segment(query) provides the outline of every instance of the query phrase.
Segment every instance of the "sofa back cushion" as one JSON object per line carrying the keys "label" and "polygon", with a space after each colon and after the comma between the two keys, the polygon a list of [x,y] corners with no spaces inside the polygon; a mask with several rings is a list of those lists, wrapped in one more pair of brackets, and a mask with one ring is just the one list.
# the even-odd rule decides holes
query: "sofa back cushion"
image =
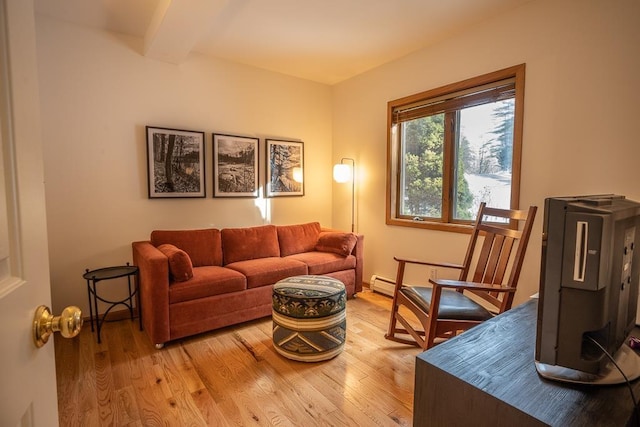
{"label": "sofa back cushion", "polygon": [[286,256],[306,252],[313,251],[318,240],[321,229],[320,224],[316,222],[296,225],[277,226],[277,231],[281,256]]}
{"label": "sofa back cushion", "polygon": [[280,257],[280,252],[276,228],[275,224],[262,226],[241,228],[233,228],[223,229],[221,232],[224,264],[253,259],[271,257]]}
{"label": "sofa back cushion", "polygon": [[197,230],[154,230],[151,234],[151,243],[157,247],[163,244],[169,244],[173,245],[187,253],[194,267],[205,266],[222,266],[222,247],[220,230],[216,229],[199,229]]}

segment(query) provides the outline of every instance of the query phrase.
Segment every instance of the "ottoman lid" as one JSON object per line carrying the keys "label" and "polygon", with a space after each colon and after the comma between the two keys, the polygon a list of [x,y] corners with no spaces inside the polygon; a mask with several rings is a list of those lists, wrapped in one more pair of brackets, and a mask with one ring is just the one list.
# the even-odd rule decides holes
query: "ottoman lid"
{"label": "ottoman lid", "polygon": [[345,287],[342,282],[329,276],[313,275],[303,275],[301,276],[294,276],[281,280],[274,285],[273,292],[276,294],[295,298],[296,295],[303,299],[314,298],[321,298],[336,295],[345,292]]}
{"label": "ottoman lid", "polygon": [[334,315],[345,310],[346,306],[346,293],[344,284],[339,280],[326,276],[303,275],[291,277],[277,282],[273,288],[273,312],[289,318],[306,319],[320,318]]}

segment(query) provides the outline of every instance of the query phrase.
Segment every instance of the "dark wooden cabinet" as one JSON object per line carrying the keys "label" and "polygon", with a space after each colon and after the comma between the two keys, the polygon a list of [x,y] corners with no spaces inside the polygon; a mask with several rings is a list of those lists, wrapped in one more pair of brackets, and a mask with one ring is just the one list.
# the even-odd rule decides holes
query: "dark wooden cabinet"
{"label": "dark wooden cabinet", "polygon": [[[517,307],[419,355],[416,360],[416,369],[414,407],[414,426],[544,426],[614,426],[637,425],[630,390],[626,385],[600,386],[575,385],[542,379],[535,370],[534,357],[536,334],[537,300],[531,300]],[[635,396],[640,400],[640,379],[631,383]]]}

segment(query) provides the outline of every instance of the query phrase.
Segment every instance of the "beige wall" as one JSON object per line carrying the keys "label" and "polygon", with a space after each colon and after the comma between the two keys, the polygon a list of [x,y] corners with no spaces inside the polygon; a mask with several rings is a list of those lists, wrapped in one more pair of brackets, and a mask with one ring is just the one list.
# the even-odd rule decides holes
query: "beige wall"
{"label": "beige wall", "polygon": [[[250,226],[267,223],[282,224],[315,221],[331,226],[331,94],[328,86],[193,55],[180,65],[164,63],[139,55],[142,40],[92,30],[37,16],[37,36],[52,288],[54,312],[58,312],[66,305],[75,304],[87,310],[86,287],[82,277],[84,270],[125,263],[131,260],[131,241],[147,239],[153,229]],[[303,140],[305,150],[305,196],[270,199],[212,199],[211,135],[213,131],[259,137],[270,137]],[[206,131],[207,199],[147,199],[145,125]],[[259,174],[264,181],[264,169]]]}
{"label": "beige wall", "polygon": [[[38,53],[52,285],[54,312],[71,303],[86,308],[85,284],[81,277],[83,270],[130,261],[130,241],[146,238],[156,228],[224,227],[314,221],[344,229],[350,228],[350,185],[331,184],[331,165],[342,157],[355,157],[358,169],[356,230],[365,234],[365,281],[373,274],[395,277],[394,254],[454,261],[459,259],[467,241],[467,235],[385,226],[386,104],[390,100],[520,63],[527,63],[521,205],[535,204],[542,208],[544,197],[580,193],[617,192],[640,201],[640,150],[635,109],[640,88],[640,26],[640,4],[635,0],[536,0],[423,50],[332,87],[193,55],[179,67],[140,56],[141,40],[86,29],[37,16]],[[305,142],[305,198],[243,200],[211,199],[210,133],[215,131],[265,137],[298,138]],[[207,200],[147,200],[144,125],[200,130],[207,132]],[[540,210],[516,303],[524,300],[538,289],[542,214]],[[409,280],[417,283],[424,279],[410,271]]]}
{"label": "beige wall", "polygon": [[[497,18],[487,21],[445,41],[345,82],[334,87],[333,153],[334,161],[344,156],[355,157],[360,171],[357,208],[357,229],[365,235],[365,280],[373,274],[395,278],[394,255],[449,261],[460,261],[467,241],[466,235],[389,226],[385,225],[386,103],[391,100],[521,63],[526,63],[526,83],[521,195],[520,206],[539,205],[539,210],[516,302],[521,302],[538,290],[541,246],[542,209],[545,197],[556,195],[615,192],[640,201],[640,145],[637,108],[640,91],[640,3],[635,0],[537,0]],[[334,186],[333,221],[335,225],[348,225],[348,214],[344,210],[349,199],[348,188]],[[426,275],[420,277],[412,269],[408,282],[423,282]]]}

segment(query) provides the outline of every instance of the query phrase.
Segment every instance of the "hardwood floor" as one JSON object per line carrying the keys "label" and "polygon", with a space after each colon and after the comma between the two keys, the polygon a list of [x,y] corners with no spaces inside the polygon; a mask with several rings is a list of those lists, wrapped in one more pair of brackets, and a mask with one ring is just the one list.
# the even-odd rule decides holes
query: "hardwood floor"
{"label": "hardwood floor", "polygon": [[139,331],[137,321],[123,320],[104,324],[99,345],[86,322],[79,337],[69,340],[55,336],[60,426],[268,426],[411,426],[412,418],[415,356],[421,351],[417,348],[398,344],[384,339],[391,303],[390,298],[366,290],[347,303],[347,339],[344,351],[337,357],[326,362],[310,363],[290,361],[275,352],[271,339],[271,319],[267,318],[219,330],[170,343],[161,350],[156,350],[143,332]]}

